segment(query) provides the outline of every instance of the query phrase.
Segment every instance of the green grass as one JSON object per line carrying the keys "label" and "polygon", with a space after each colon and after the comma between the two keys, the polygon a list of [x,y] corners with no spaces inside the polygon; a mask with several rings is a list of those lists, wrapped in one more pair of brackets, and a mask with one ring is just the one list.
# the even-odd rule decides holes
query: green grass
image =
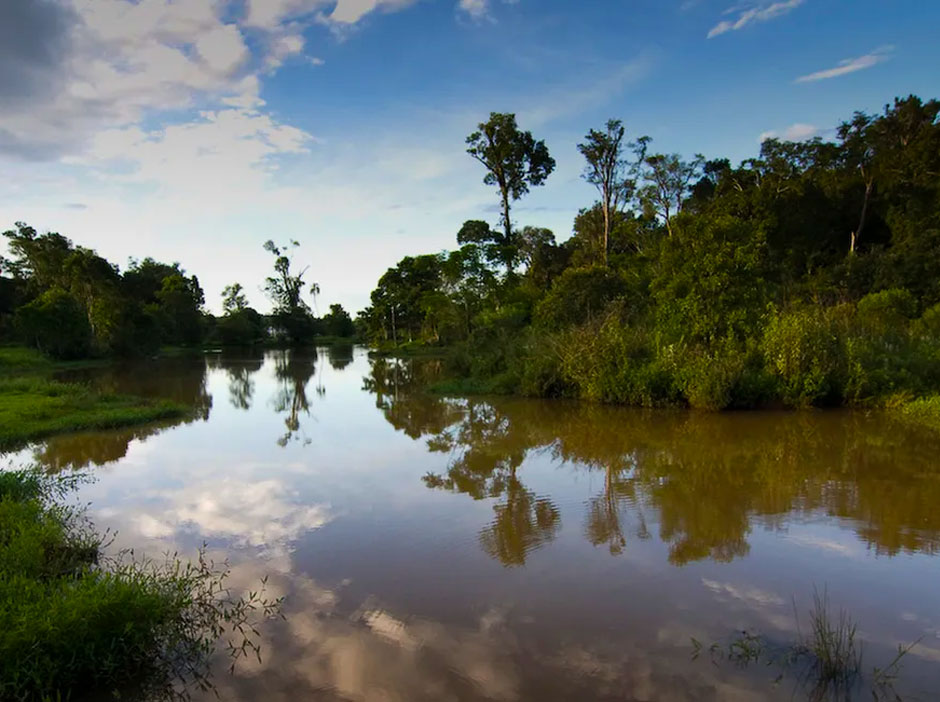
{"label": "green grass", "polygon": [[130,426],[184,415],[187,410],[183,406],[165,401],[154,401],[126,396],[98,393],[83,385],[62,383],[36,377],[0,378],[0,450],[9,450],[29,442],[57,434],[85,430],[100,430]]}
{"label": "green grass", "polygon": [[[64,506],[59,500],[71,483],[30,471],[0,472],[0,700],[72,700],[113,698],[116,691],[128,692],[132,699],[179,699],[180,684],[210,686],[209,663],[221,635],[252,631],[252,620],[276,614],[281,602],[265,600],[262,590],[240,599],[231,596],[224,583],[227,572],[201,557],[196,564],[169,558],[163,563],[135,561],[126,557],[110,560],[101,557],[102,539],[81,511]],[[228,644],[234,659],[258,648],[251,635]]]}
{"label": "green grass", "polygon": [[53,362],[35,350],[20,346],[0,346],[0,374],[9,374],[14,372],[31,371],[44,371],[52,368]]}
{"label": "green grass", "polygon": [[906,420],[932,428],[940,431],[940,394],[913,400],[902,405],[896,411]]}

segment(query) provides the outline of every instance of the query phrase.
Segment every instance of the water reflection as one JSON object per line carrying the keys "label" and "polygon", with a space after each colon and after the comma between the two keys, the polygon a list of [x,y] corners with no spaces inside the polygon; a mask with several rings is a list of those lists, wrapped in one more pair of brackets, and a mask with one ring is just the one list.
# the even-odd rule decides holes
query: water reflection
{"label": "water reflection", "polygon": [[[692,664],[690,637],[715,642],[747,628],[787,642],[794,637],[793,595],[802,613],[813,584],[825,586],[865,627],[866,657],[874,664],[890,659],[895,645],[923,638],[902,678],[924,700],[937,688],[940,632],[937,592],[940,540],[939,440],[861,413],[768,413],[721,415],[635,411],[599,406],[505,398],[448,398],[424,390],[441,370],[438,361],[377,359],[332,348],[308,354],[228,352],[203,359],[142,364],[119,380],[112,370],[97,371],[120,392],[176,393],[213,408],[210,420],[163,433],[106,471],[81,496],[93,505],[95,521],[118,530],[117,545],[156,555],[166,551],[190,552],[205,541],[218,557],[231,560],[233,587],[253,587],[267,574],[271,596],[286,595],[286,620],[264,628],[263,659],[234,678],[219,674],[220,698],[228,700],[739,700],[793,700],[795,691],[774,686],[768,670]],[[62,466],[123,457],[129,443],[160,427],[54,439],[45,447],[46,460]]]}
{"label": "water reflection", "polygon": [[[287,431],[277,439],[277,444],[283,448],[293,441],[299,441],[306,445],[312,442],[303,431],[301,424],[302,415],[310,417],[310,404],[307,394],[307,386],[316,371],[317,352],[310,353],[290,350],[275,352],[273,356],[274,372],[278,386],[272,401],[275,412],[288,414],[284,421]],[[316,391],[321,397],[326,391],[319,382]]]}
{"label": "water reflection", "polygon": [[379,360],[365,384],[389,422],[412,437],[425,439],[429,451],[448,456],[446,470],[425,475],[426,486],[461,493],[475,499],[506,498],[493,506],[497,517],[480,537],[486,551],[509,566],[525,563],[525,552],[551,542],[559,517],[549,497],[536,497],[522,484],[526,459],[547,452],[555,462],[573,470],[603,473],[603,490],[585,504],[584,533],[589,542],[616,555],[629,548],[629,537],[649,538],[649,521],[657,522],[659,539],[669,546],[668,559],[675,566],[703,560],[729,562],[749,554],[752,529],[782,530],[793,520],[820,514],[841,519],[877,554],[893,556],[903,552],[937,554],[940,546],[940,471],[926,470],[940,450],[939,437],[900,425],[886,431],[884,415],[860,413],[766,413],[723,415],[680,412],[646,412],[568,402],[537,402],[500,398],[460,400],[432,396],[419,392],[421,373],[435,372],[411,363]]}
{"label": "water reflection", "polygon": [[342,370],[348,367],[353,362],[354,356],[354,346],[345,344],[335,344],[327,347],[327,354],[330,365],[334,370]]}
{"label": "water reflection", "polygon": [[441,375],[443,365],[437,360],[427,360],[375,358],[370,360],[370,374],[363,379],[363,390],[375,395],[375,407],[382,411],[387,421],[398,430],[415,439],[426,435],[442,432],[463,415],[461,409],[443,398],[424,392],[427,385]]}
{"label": "water reflection", "polygon": [[212,398],[207,389],[207,361],[203,356],[159,359],[146,362],[130,362],[113,364],[105,367],[64,371],[55,375],[56,379],[65,382],[79,382],[86,383],[103,392],[132,395],[170,400],[192,408],[191,419],[208,420],[212,406]]}
{"label": "water reflection", "polygon": [[55,377],[63,382],[85,382],[103,392],[140,395],[146,397],[171,400],[192,408],[186,415],[141,426],[105,431],[83,432],[52,437],[31,449],[33,461],[51,471],[78,470],[90,466],[100,466],[117,461],[125,457],[132,442],[142,442],[173,427],[198,421],[208,421],[212,406],[212,398],[207,389],[207,361],[201,357],[121,364],[100,368],[65,371]]}
{"label": "water reflection", "polygon": [[254,349],[250,348],[236,354],[230,352],[216,356],[210,362],[210,368],[220,368],[224,370],[228,379],[229,400],[232,406],[239,410],[250,411],[253,402],[255,389],[255,382],[253,377],[264,365],[264,354],[262,349]]}

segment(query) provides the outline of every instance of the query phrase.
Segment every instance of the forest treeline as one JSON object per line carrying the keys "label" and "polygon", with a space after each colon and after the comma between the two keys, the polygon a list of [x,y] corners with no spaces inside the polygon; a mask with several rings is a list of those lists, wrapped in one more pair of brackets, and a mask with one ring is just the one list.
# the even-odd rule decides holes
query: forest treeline
{"label": "forest treeline", "polygon": [[308,302],[320,289],[303,281],[307,269],[298,270],[291,257],[298,242],[280,246],[268,241],[263,248],[273,256],[273,273],[263,284],[274,311],[265,316],[250,306],[241,283],[229,284],[222,293],[222,317],[206,312],[204,292],[196,275],[188,275],[179,263],[163,263],[150,258],[131,261],[125,270],[56,232],[41,234],[25,223],[3,233],[10,255],[0,258],[0,339],[25,343],[56,359],[74,359],[95,356],[130,356],[153,353],[163,346],[195,346],[203,344],[238,345],[270,344],[304,345],[323,335],[351,338],[355,332],[351,316],[339,305],[331,305],[329,313],[316,318]]}
{"label": "forest treeline", "polygon": [[815,138],[800,142],[765,139],[757,156],[734,166],[728,160],[655,153],[647,136],[630,140],[620,120],[589,131],[578,148],[585,160],[584,179],[597,189],[598,201],[576,214],[571,237],[560,243],[550,230],[513,221],[512,205],[551,176],[555,164],[545,143],[517,126],[515,115],[494,113],[467,140],[467,153],[483,166],[486,184],[497,190],[501,220],[497,228],[484,221],[468,221],[457,231],[457,250],[405,258],[381,277],[359,322],[375,346],[430,345],[449,347],[458,388],[546,396],[565,396],[645,406],[682,405],[715,409],[785,404],[791,406],[883,403],[937,392],[940,379],[940,102],[912,96],[894,101],[878,116],[858,112],[836,129],[833,140]]}

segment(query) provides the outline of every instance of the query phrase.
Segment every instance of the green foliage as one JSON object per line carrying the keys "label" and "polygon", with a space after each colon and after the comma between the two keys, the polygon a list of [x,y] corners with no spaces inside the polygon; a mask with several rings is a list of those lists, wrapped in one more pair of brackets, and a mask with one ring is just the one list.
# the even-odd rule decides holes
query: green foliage
{"label": "green foliage", "polygon": [[610,303],[627,294],[628,286],[622,275],[605,267],[595,266],[582,268],[570,268],[564,271],[553,284],[549,292],[536,308],[534,319],[537,325],[552,329],[558,329],[575,324],[583,323],[602,316]]}
{"label": "green foliage", "polygon": [[940,395],[932,395],[930,396],[921,398],[905,403],[897,410],[904,419],[929,427],[936,430],[940,431]]}
{"label": "green foliage", "polygon": [[555,168],[555,162],[543,140],[537,142],[529,131],[519,131],[515,115],[493,112],[487,122],[480,123],[477,131],[466,137],[467,152],[488,170],[483,183],[499,187],[504,235],[494,240],[497,251],[509,274],[513,268],[516,247],[510,213],[510,204],[529,192],[529,188],[542,185]]}
{"label": "green foliage", "polygon": [[727,338],[744,339],[754,333],[766,305],[768,291],[765,277],[767,265],[765,243],[761,232],[745,221],[726,215],[711,217],[683,215],[675,219],[672,236],[663,241],[656,271],[651,284],[652,297],[655,304],[659,328],[670,342],[709,343]]}
{"label": "green foliage", "polygon": [[264,341],[267,336],[267,324],[263,317],[255,310],[249,307],[233,310],[217,320],[215,331],[219,341],[224,345],[231,346],[250,346]]}
{"label": "green foliage", "polygon": [[772,314],[764,331],[762,346],[768,369],[778,379],[781,397],[788,405],[799,407],[833,403],[840,399],[848,372],[848,363],[844,337],[838,333],[833,314],[826,310],[813,307],[800,307]]}
{"label": "green foliage", "polygon": [[[468,139],[469,152],[487,167],[486,183],[499,186],[503,207],[503,233],[481,220],[466,221],[458,234],[459,251],[428,258],[440,264],[440,274],[394,289],[391,273],[404,280],[403,266],[384,277],[366,314],[374,341],[389,343],[390,319],[407,320],[409,342],[456,346],[450,363],[462,386],[648,406],[681,405],[711,410],[766,406],[882,405],[940,390],[940,305],[940,255],[940,102],[910,97],[888,105],[880,116],[857,113],[837,130],[837,140],[763,141],[759,155],[734,167],[729,160],[651,153],[647,136],[625,145],[623,123],[609,119],[604,130],[591,130],[578,147],[586,161],[585,178],[597,188],[600,201],[578,211],[572,238],[559,244],[543,227],[511,227],[508,205],[549,174],[549,167],[527,182],[525,147],[536,142],[517,129],[513,115],[495,115]],[[505,264],[506,275],[500,279],[492,269]]]}
{"label": "green foliage", "polygon": [[58,288],[52,288],[18,310],[16,314],[15,322],[18,333],[32,346],[55,359],[74,359],[86,356],[91,348],[91,328],[79,302],[67,292]]}
{"label": "green foliage", "polygon": [[323,333],[333,337],[350,338],[354,336],[356,331],[355,326],[351,317],[347,311],[340,304],[334,304],[330,306],[330,312],[321,319]]}
{"label": "green foliage", "polygon": [[233,663],[248,651],[258,652],[257,642],[243,633],[251,630],[254,609],[264,618],[275,614],[281,602],[264,599],[263,590],[238,599],[230,595],[224,583],[228,573],[206,559],[201,552],[196,563],[186,563],[169,556],[165,563],[135,561],[126,555],[110,561],[101,558],[102,538],[80,512],[55,502],[70,484],[30,471],[0,472],[0,620],[0,698],[12,700],[53,699],[94,699],[126,692],[137,698],[172,699],[180,696],[179,683],[211,687],[208,664],[222,633],[237,635],[229,645]]}

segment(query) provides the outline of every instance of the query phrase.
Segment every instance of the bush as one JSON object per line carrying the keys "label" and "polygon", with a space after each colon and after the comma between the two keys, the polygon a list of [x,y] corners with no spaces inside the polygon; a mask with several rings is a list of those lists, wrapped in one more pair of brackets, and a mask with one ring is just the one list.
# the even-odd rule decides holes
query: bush
{"label": "bush", "polygon": [[[164,563],[118,560],[105,567],[99,563],[102,541],[81,512],[56,504],[55,498],[70,485],[34,471],[0,472],[0,622],[0,699],[9,700],[60,699],[100,699],[131,691],[131,698],[180,698],[179,682],[209,686],[208,663],[220,634],[250,629],[250,612],[257,607],[262,617],[274,614],[281,602],[265,600],[262,593],[253,593],[245,598],[231,598],[223,583],[228,573],[202,558],[190,565],[170,558]],[[243,647],[236,638],[229,651],[235,658],[258,649],[252,638],[245,638]]]}
{"label": "bush", "polygon": [[773,378],[764,370],[762,354],[755,350],[749,351],[728,340],[707,347],[686,349],[676,362],[679,367],[676,372],[684,395],[690,406],[697,409],[718,410],[729,408],[752,408],[761,406],[774,399],[775,384]]}
{"label": "bush", "polygon": [[772,315],[763,335],[762,349],[768,371],[777,379],[780,396],[786,404],[797,407],[835,403],[841,398],[847,372],[847,361],[844,340],[837,330],[830,312],[821,308],[799,307]]}
{"label": "bush", "polygon": [[15,317],[15,324],[19,333],[29,345],[33,346],[45,354],[58,359],[75,359],[87,356],[90,350],[92,337],[91,330],[87,317],[80,303],[71,295],[64,290],[53,288],[17,310]]}

